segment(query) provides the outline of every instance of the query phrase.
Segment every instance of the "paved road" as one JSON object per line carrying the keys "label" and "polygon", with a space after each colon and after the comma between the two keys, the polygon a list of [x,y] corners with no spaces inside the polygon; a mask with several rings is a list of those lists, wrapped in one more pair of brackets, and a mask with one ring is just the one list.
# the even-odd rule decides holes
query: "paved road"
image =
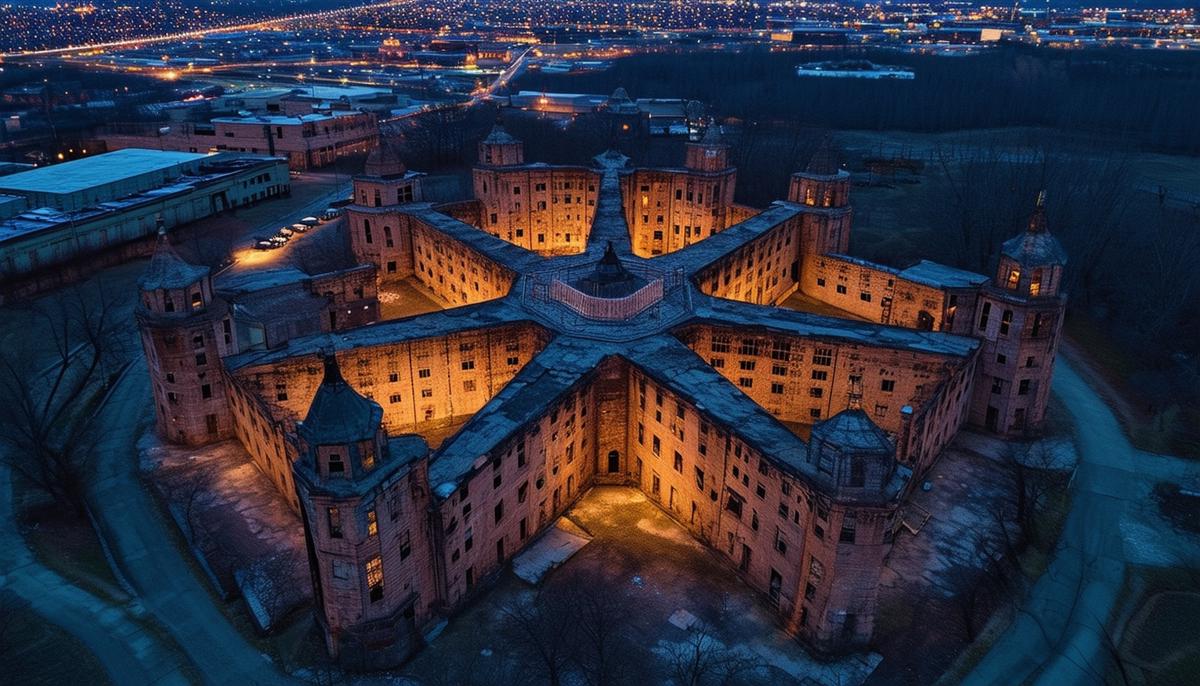
{"label": "paved road", "polygon": [[963,682],[964,686],[986,686],[1030,683],[1054,686],[1097,683],[1108,668],[1106,623],[1123,587],[1126,566],[1131,563],[1167,566],[1198,563],[1200,555],[1194,540],[1173,531],[1156,513],[1149,493],[1157,481],[1200,478],[1200,464],[1138,450],[1131,445],[1108,406],[1062,356],[1057,359],[1053,385],[1079,429],[1078,443],[1080,463],[1071,487],[1072,503],[1058,548],[1047,570],[1032,589],[1013,623]]}
{"label": "paved road", "polygon": [[92,491],[95,514],[121,568],[147,608],[178,643],[209,684],[274,684],[290,681],[265,656],[248,643],[216,606],[213,597],[195,574],[173,540],[159,508],[137,477],[137,442],[147,410],[146,401],[150,394],[148,374],[143,360],[136,358],[111,394],[99,420],[106,430],[98,444],[97,479]]}
{"label": "paved road", "polygon": [[114,684],[160,684],[164,686],[188,683],[182,672],[183,658],[146,631],[133,617],[129,608],[112,604],[81,589],[38,562],[17,530],[13,508],[10,470],[0,464],[0,588],[10,591],[30,603],[30,607],[48,621],[64,629],[82,641],[97,656]]}

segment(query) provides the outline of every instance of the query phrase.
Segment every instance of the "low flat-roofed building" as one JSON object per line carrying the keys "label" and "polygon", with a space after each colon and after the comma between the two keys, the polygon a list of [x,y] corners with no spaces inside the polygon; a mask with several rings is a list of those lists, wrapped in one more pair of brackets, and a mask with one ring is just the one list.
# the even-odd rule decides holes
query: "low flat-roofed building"
{"label": "low flat-roofed building", "polygon": [[154,188],[186,174],[193,174],[198,170],[200,161],[208,155],[132,148],[40,168],[0,178],[0,193],[25,197],[29,207],[48,207],[63,211],[73,211]]}
{"label": "low flat-roofed building", "polygon": [[285,115],[264,115],[217,117],[206,123],[181,123],[168,126],[137,124],[114,124],[99,133],[98,138],[110,151],[134,147],[197,152],[231,151],[286,158],[291,169],[300,170],[327,165],[343,155],[366,154],[377,145],[379,136],[376,114],[354,111],[334,111],[293,116]]}
{"label": "low flat-roofed building", "polygon": [[27,205],[26,199],[22,196],[5,194],[0,196],[0,219],[5,219],[20,213],[26,209]]}
{"label": "low flat-roofed building", "polygon": [[[286,162],[277,158],[229,153],[203,155],[135,149],[128,149],[5,177],[0,201],[0,283],[24,279],[48,267],[61,265],[82,257],[93,257],[152,236],[160,220],[167,229],[291,191]],[[125,167],[113,160],[130,162]]]}

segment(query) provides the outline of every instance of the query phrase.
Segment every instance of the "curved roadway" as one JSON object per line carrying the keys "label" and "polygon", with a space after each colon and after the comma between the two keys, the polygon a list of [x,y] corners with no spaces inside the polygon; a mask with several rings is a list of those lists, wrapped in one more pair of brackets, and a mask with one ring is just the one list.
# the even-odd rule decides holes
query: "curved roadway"
{"label": "curved roadway", "polygon": [[1110,618],[1123,587],[1128,564],[1144,564],[1158,566],[1193,565],[1200,562],[1200,550],[1193,538],[1178,534],[1157,514],[1151,492],[1156,482],[1200,479],[1200,463],[1140,451],[1129,442],[1108,405],[1062,355],[1057,359],[1052,388],[1065,404],[1078,430],[1079,465],[1071,484],[1071,505],[1053,561],[1025,598],[1014,621],[962,683],[966,686],[996,686],[1025,683],[1053,686],[1102,683],[1109,667]]}

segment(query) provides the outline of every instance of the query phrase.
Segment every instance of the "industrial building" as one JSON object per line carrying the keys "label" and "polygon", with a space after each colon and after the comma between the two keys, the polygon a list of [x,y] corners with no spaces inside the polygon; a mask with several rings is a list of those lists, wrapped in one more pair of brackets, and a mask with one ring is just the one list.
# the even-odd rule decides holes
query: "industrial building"
{"label": "industrial building", "polygon": [[0,178],[0,281],[6,282],[27,277],[38,271],[153,236],[159,221],[167,229],[291,191],[286,162],[275,158],[231,153],[203,154],[131,148],[6,176]]}

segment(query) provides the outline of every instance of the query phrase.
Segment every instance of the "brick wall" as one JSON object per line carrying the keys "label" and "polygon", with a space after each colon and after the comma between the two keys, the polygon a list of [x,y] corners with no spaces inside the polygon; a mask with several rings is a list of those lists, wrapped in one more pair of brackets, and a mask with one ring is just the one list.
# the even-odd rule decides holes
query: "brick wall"
{"label": "brick wall", "polygon": [[534,166],[499,168],[490,166],[473,168],[474,196],[480,203],[478,227],[494,236],[543,255],[572,254],[582,252],[586,245],[594,214],[600,178],[599,174],[587,168]]}

